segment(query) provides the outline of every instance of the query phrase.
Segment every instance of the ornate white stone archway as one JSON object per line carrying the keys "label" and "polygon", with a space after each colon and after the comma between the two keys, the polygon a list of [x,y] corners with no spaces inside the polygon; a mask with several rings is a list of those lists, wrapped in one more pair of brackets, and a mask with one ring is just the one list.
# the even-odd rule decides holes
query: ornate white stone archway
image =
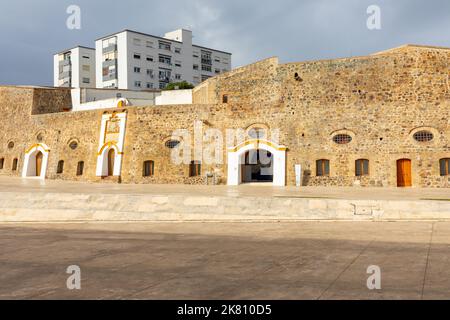
{"label": "ornate white stone archway", "polygon": [[273,157],[273,186],[286,186],[286,152],[287,148],[267,140],[259,139],[251,139],[237,146],[228,149],[228,185],[234,186],[242,184],[241,165],[245,157],[245,153],[252,150],[265,150],[271,153]]}
{"label": "ornate white stone archway", "polygon": [[122,163],[124,152],[124,145],[126,125],[127,113],[123,112],[119,113],[113,112],[112,114],[108,113],[103,114],[100,133],[99,146],[97,157],[96,176],[100,177],[104,177],[108,176],[108,156],[110,149],[114,150],[114,161],[113,176],[121,176]]}
{"label": "ornate white stone archway", "polygon": [[[24,166],[23,165],[22,178],[33,177],[43,179],[45,179],[46,175],[50,150],[48,146],[42,143],[36,144],[27,149],[25,153]],[[36,162],[36,156],[40,151],[42,154],[42,158],[41,169],[39,173],[37,173]]]}

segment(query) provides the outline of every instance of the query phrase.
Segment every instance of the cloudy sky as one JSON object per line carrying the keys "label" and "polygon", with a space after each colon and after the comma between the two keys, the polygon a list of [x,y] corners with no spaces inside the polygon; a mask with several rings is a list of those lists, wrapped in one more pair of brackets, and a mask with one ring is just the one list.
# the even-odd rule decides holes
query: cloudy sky
{"label": "cloudy sky", "polygon": [[[446,0],[248,0],[174,0],[167,1],[141,0],[69,0],[21,0],[9,1],[1,0],[0,5],[2,16],[0,23],[0,84],[52,85],[52,54],[77,45],[93,46],[96,38],[125,29],[129,29],[157,35],[183,27],[193,30],[195,44],[216,48],[233,53],[233,68],[272,56],[279,56],[281,62],[288,62],[363,55],[408,43],[450,46],[450,1]],[[81,8],[81,30],[70,30],[66,27],[67,7],[74,4]],[[381,30],[369,30],[366,25],[368,6],[376,4],[381,8]]]}

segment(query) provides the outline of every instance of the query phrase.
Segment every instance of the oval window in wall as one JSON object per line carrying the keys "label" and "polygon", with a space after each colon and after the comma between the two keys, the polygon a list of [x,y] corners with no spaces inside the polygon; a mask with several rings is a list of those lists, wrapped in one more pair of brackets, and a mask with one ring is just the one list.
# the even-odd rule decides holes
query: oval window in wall
{"label": "oval window in wall", "polygon": [[432,132],[424,130],[417,132],[413,135],[413,138],[418,142],[429,142],[433,140],[434,138],[434,136]]}
{"label": "oval window in wall", "polygon": [[352,137],[350,135],[346,134],[338,134],[333,137],[333,141],[337,144],[347,144],[351,142],[352,141]]}
{"label": "oval window in wall", "polygon": [[166,147],[170,149],[173,149],[179,146],[180,142],[181,141],[175,140],[168,140],[165,144]]}

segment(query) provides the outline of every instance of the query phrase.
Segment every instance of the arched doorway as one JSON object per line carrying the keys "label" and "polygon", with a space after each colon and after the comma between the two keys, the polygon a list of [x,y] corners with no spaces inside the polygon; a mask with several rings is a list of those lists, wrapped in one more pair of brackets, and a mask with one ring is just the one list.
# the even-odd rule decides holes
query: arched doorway
{"label": "arched doorway", "polygon": [[37,144],[30,147],[25,153],[24,164],[23,166],[22,177],[26,178],[27,177],[37,177],[45,180],[46,174],[49,154],[50,152],[49,148],[45,144],[41,144]]}
{"label": "arched doorway", "polygon": [[400,187],[412,187],[412,177],[411,160],[409,159],[401,159],[397,161],[397,186]]}
{"label": "arched doorway", "polygon": [[43,156],[42,152],[38,151],[38,153],[36,155],[36,163],[35,168],[36,166],[36,176],[40,176],[41,174],[42,168]]}
{"label": "arched doorway", "polygon": [[107,170],[108,176],[112,176],[114,175],[114,171],[115,155],[115,151],[112,147],[108,152],[108,172]]}
{"label": "arched doorway", "polygon": [[266,150],[260,149],[255,150],[250,150],[242,155],[241,164],[242,183],[272,182],[273,182],[273,156],[271,152]]}
{"label": "arched doorway", "polygon": [[274,186],[286,186],[286,147],[264,139],[252,139],[244,142],[234,147],[228,149],[228,167],[227,184],[235,186],[247,182],[272,182]]}

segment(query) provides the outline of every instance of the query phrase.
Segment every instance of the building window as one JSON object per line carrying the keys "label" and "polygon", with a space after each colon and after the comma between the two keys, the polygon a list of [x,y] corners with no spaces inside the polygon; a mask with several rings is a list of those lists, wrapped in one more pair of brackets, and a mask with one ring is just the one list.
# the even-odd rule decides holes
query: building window
{"label": "building window", "polygon": [[212,61],[211,52],[202,50],[201,53],[201,63],[204,64],[208,65],[212,65]]}
{"label": "building window", "polygon": [[90,79],[88,78],[83,78],[82,82],[85,84],[89,84],[90,83]]}
{"label": "building window", "polygon": [[369,175],[369,160],[365,159],[357,159],[355,163],[355,172],[356,176],[365,176]]}
{"label": "building window", "polygon": [[171,43],[169,42],[159,41],[159,49],[171,51]]}
{"label": "building window", "polygon": [[179,140],[168,140],[165,144],[166,147],[170,149],[173,149],[179,146],[180,142]]}
{"label": "building window", "polygon": [[181,74],[176,74],[175,77],[176,80],[181,80]]}
{"label": "building window", "polygon": [[79,161],[77,165],[77,170],[76,175],[78,176],[82,176],[84,171],[84,161]]}
{"label": "building window", "polygon": [[10,149],[13,149],[15,145],[13,141],[10,141],[7,146],[9,150]]}
{"label": "building window", "polygon": [[166,69],[163,69],[159,70],[159,79],[160,81],[169,82],[171,77],[171,70]]}
{"label": "building window", "polygon": [[153,62],[154,61],[153,57],[149,56],[147,56],[146,59],[148,62]]}
{"label": "building window", "polygon": [[139,67],[134,67],[134,72],[136,73],[140,73],[141,72],[141,68]]}
{"label": "building window", "polygon": [[176,68],[177,67],[181,67],[182,66],[181,63],[177,62],[178,63],[175,63]]}
{"label": "building window", "polygon": [[64,162],[65,161],[61,160],[58,163],[57,170],[57,174],[62,174],[64,169]]}
{"label": "building window", "polygon": [[175,51],[174,49],[175,53],[180,54],[181,54],[181,48],[175,48]]}
{"label": "building window", "polygon": [[220,74],[220,69],[215,69],[215,73],[218,74]]}
{"label": "building window", "polygon": [[4,168],[4,163],[5,159],[4,158],[0,158],[0,170]]}
{"label": "building window", "polygon": [[226,104],[227,102],[228,104],[228,95],[224,94],[222,97],[222,103]]}
{"label": "building window", "polygon": [[440,175],[443,176],[449,176],[450,174],[450,158],[445,158],[440,160]]}
{"label": "building window", "polygon": [[141,86],[141,81],[135,81],[134,84],[135,87],[140,88]]}
{"label": "building window", "polygon": [[153,83],[147,83],[146,85],[147,89],[153,89]]}
{"label": "building window", "polygon": [[143,167],[143,176],[146,177],[154,176],[154,161],[145,161]]}
{"label": "building window", "polygon": [[195,70],[199,70],[199,65],[195,64],[193,66],[194,71]]}
{"label": "building window", "polygon": [[165,89],[167,87],[167,83],[165,82],[160,82],[159,85],[159,89]]}
{"label": "building window", "polygon": [[209,65],[203,65],[202,63],[202,71],[206,71],[211,72],[212,70],[211,66]]}
{"label": "building window", "polygon": [[347,144],[351,142],[352,141],[352,137],[350,135],[346,134],[338,134],[333,137],[333,141],[337,144]]}
{"label": "building window", "polygon": [[88,65],[83,65],[82,68],[83,71],[90,72],[90,66]]}
{"label": "building window", "polygon": [[164,64],[171,65],[171,58],[170,56],[160,55],[159,56],[159,62]]}
{"label": "building window", "polygon": [[18,167],[18,159],[16,158],[14,158],[12,166],[12,171],[16,171]]}
{"label": "building window", "polygon": [[136,38],[133,39],[133,44],[136,46],[140,46],[141,44],[141,40]]}
{"label": "building window", "polygon": [[434,136],[430,131],[427,131],[423,130],[425,131],[420,131],[415,133],[413,136],[414,139],[418,142],[429,142],[433,140]]}
{"label": "building window", "polygon": [[153,48],[153,42],[149,41],[146,42],[146,47],[151,48]]}
{"label": "building window", "polygon": [[190,177],[194,177],[201,176],[201,162],[199,161],[191,161],[191,163],[189,169],[189,175]]}
{"label": "building window", "polygon": [[328,160],[322,159],[316,161],[316,176],[329,176],[330,172],[330,161]]}
{"label": "building window", "polygon": [[153,71],[152,69],[147,69],[147,71],[146,71],[148,76],[151,78],[155,77],[154,76]]}
{"label": "building window", "polygon": [[134,56],[134,59],[140,60],[141,58],[141,54],[137,53],[134,53],[133,58]]}

